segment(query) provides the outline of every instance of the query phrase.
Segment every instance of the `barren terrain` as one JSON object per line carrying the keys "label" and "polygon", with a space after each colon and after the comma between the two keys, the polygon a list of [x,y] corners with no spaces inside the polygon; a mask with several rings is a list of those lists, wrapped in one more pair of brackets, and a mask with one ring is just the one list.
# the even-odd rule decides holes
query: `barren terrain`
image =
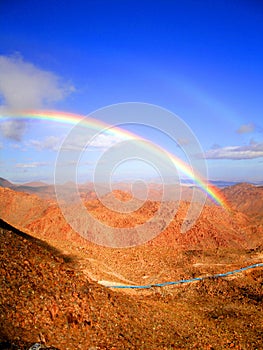
{"label": "barren terrain", "polygon": [[[233,210],[227,211],[215,205],[207,205],[194,226],[185,234],[180,233],[180,227],[189,204],[182,201],[175,217],[168,227],[156,238],[142,245],[123,249],[116,249],[96,245],[81,237],[68,225],[54,200],[15,191],[4,187],[0,189],[1,206],[0,210],[1,224],[1,310],[1,340],[15,344],[15,348],[28,349],[30,344],[38,341],[49,346],[54,346],[59,349],[192,349],[221,349],[225,348],[254,349],[262,347],[262,297],[263,272],[261,267],[224,278],[213,278],[209,276],[262,262],[263,258],[262,233],[262,195],[258,195],[258,212],[241,213],[233,204]],[[114,227],[131,227],[153,217],[159,205],[158,201],[148,201],[137,211],[129,214],[113,213],[91,194],[84,197],[85,206],[96,219]],[[145,285],[190,278],[206,276],[205,280],[194,283],[146,289],[112,289],[99,285]],[[122,191],[115,191],[114,195],[125,201],[129,195]],[[251,190],[247,186],[243,192],[246,197]],[[7,222],[15,227],[8,226]]]}

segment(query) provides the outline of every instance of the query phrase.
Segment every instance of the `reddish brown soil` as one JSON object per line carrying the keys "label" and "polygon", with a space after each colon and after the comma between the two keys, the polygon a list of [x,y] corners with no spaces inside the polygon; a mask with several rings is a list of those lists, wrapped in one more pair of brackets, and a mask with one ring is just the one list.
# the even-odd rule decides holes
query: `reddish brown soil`
{"label": "reddish brown soil", "polygon": [[[116,249],[98,246],[84,239],[74,232],[64,218],[60,210],[55,202],[41,200],[35,196],[0,188],[0,198],[2,205],[0,209],[0,217],[19,228],[39,238],[44,239],[54,246],[62,250],[69,256],[78,255],[80,268],[89,276],[96,280],[106,280],[123,282],[127,280],[136,284],[145,284],[152,280],[156,282],[163,280],[172,280],[191,276],[185,267],[185,252],[192,250],[203,252],[199,258],[192,261],[193,265],[201,259],[206,261],[207,252],[212,251],[214,255],[219,250],[238,252],[237,254],[233,254],[229,262],[232,264],[236,263],[235,267],[239,267],[240,257],[246,249],[252,249],[262,244],[263,226],[253,221],[242,213],[226,211],[217,206],[206,206],[196,223],[185,235],[179,232],[188,207],[188,203],[182,202],[176,216],[167,229],[154,239],[143,245],[124,249]],[[103,206],[97,199],[86,202],[86,206],[91,214],[100,221],[115,227],[130,227],[144,222],[154,215],[159,206],[158,202],[146,202],[142,208],[130,214],[114,213]],[[216,273],[215,265],[218,259],[218,253],[216,258],[207,266],[205,271],[199,267],[195,269],[194,274],[207,273]]]}
{"label": "reddish brown soil", "polygon": [[22,233],[1,222],[0,248],[1,252],[1,270],[0,341],[7,341],[17,346],[16,349],[28,349],[31,344],[38,342],[61,349],[198,349],[221,349],[225,348],[246,349],[260,349],[262,342],[262,291],[263,271],[259,269],[246,272],[234,279],[211,279],[190,285],[155,289],[143,292],[137,292],[130,295],[112,291],[96,284],[87,278],[74,267],[74,262],[65,262],[57,250],[45,243]]}
{"label": "reddish brown soil", "polygon": [[[60,349],[176,349],[222,349],[226,348],[247,349],[260,349],[262,345],[262,316],[263,272],[260,268],[239,274],[231,278],[211,279],[192,284],[145,290],[112,290],[98,285],[93,281],[117,282],[123,284],[149,284],[221,273],[263,261],[262,241],[263,233],[260,214],[248,216],[241,212],[224,210],[217,206],[206,206],[195,225],[184,235],[179,232],[189,204],[182,201],[174,219],[160,235],[144,245],[123,249],[116,249],[98,246],[89,242],[74,232],[65,220],[55,201],[41,199],[35,196],[0,187],[0,217],[16,226],[21,232],[1,222],[1,242],[0,341],[7,341],[28,350],[30,344],[39,341],[49,346],[53,345]],[[147,201],[142,208],[130,214],[114,213],[106,208],[95,198],[82,196],[89,211],[96,219],[114,227],[132,227],[154,216],[160,205],[157,201]],[[128,204],[129,194],[114,190],[114,197]]]}

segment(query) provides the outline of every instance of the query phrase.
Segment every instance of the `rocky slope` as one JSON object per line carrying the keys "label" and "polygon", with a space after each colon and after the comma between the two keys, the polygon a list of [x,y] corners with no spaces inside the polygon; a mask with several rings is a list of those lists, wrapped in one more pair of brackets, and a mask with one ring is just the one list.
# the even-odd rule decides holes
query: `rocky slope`
{"label": "rocky slope", "polygon": [[[262,269],[258,268],[230,278],[205,280],[194,284],[152,289],[143,291],[133,290],[118,291],[105,288],[96,283],[146,284],[178,280],[224,272],[262,261],[262,226],[259,220],[260,214],[248,216],[238,211],[227,211],[215,205],[205,206],[195,225],[185,234],[180,234],[180,228],[185,217],[189,204],[182,201],[175,216],[167,228],[154,239],[142,245],[124,249],[116,249],[95,245],[76,234],[66,221],[54,200],[44,200],[37,196],[19,192],[6,188],[0,188],[0,217],[17,227],[13,227],[1,220],[0,225],[0,348],[29,350],[30,345],[37,342],[60,349],[153,349],[219,349],[226,348],[247,349],[260,348],[263,341],[262,334]],[[133,227],[154,217],[160,206],[159,201],[148,201],[136,211],[126,214],[110,211],[91,192],[81,197],[85,205],[94,218],[112,227]],[[119,190],[114,190],[112,195],[122,203],[129,203],[130,194]],[[112,199],[108,194],[105,199]]]}
{"label": "rocky slope", "polygon": [[[174,219],[166,229],[154,239],[142,245],[123,249],[117,249],[96,245],[85,239],[72,230],[54,201],[41,200],[39,197],[6,189],[0,188],[0,217],[24,231],[48,242],[70,257],[77,254],[79,269],[95,281],[106,280],[133,284],[144,284],[152,281],[156,282],[186,278],[203,273],[210,274],[221,271],[216,270],[217,263],[225,263],[224,259],[220,259],[217,251],[233,252],[228,261],[238,267],[244,259],[244,252],[248,249],[254,249],[262,244],[263,229],[261,225],[255,222],[244,214],[235,211],[229,212],[217,206],[206,206],[196,223],[188,232],[181,234],[180,229],[189,204],[182,201]],[[98,199],[84,201],[94,219],[113,227],[133,227],[145,222],[154,216],[159,207],[159,203],[148,201],[137,211],[127,214],[113,212],[103,206]],[[192,272],[184,268],[188,262],[195,264],[210,254],[212,256],[204,271],[199,265]],[[130,198],[124,193],[114,191],[115,196],[124,201]],[[186,254],[190,251],[202,252],[197,260]]]}
{"label": "rocky slope", "polygon": [[48,244],[14,228],[0,220],[0,249],[1,253],[0,266],[0,348],[28,350],[33,343],[39,342],[46,346],[62,350],[89,349],[147,349],[151,350],[164,349],[253,349],[260,348],[263,342],[261,325],[263,321],[262,296],[262,269],[249,270],[233,279],[208,279],[199,283],[136,292],[129,295],[107,289],[96,284],[79,271],[73,260],[69,261],[64,258],[61,252]]}
{"label": "rocky slope", "polygon": [[233,208],[262,222],[263,222],[263,186],[257,186],[245,183],[241,183],[233,186],[227,187],[223,189],[223,193],[231,204]]}
{"label": "rocky slope", "polygon": [[[210,205],[204,207],[201,214],[192,228],[184,234],[179,233],[189,205],[187,202],[180,202],[178,210],[174,218],[168,227],[155,239],[148,244],[154,245],[168,245],[173,246],[179,249],[214,249],[220,247],[237,247],[252,248],[256,246],[262,238],[262,226],[256,223],[244,214],[236,211],[227,211],[220,207]],[[14,191],[10,189],[0,188],[0,197],[1,203],[0,212],[0,216],[12,224],[19,228],[28,230],[36,233],[40,232],[45,237],[61,239],[78,239],[77,236],[66,221],[55,201],[49,200],[43,200],[36,196]],[[121,213],[117,211],[113,211],[104,206],[100,200],[94,199],[83,202],[94,219],[113,227],[123,227],[127,228],[142,224],[155,216],[160,207],[160,203],[156,201],[147,201],[137,210],[130,213]],[[112,193],[121,201],[127,202],[130,198],[129,194],[116,190]],[[163,218],[164,223],[168,221],[169,215]],[[169,207],[169,201],[165,205]]]}
{"label": "rocky slope", "polygon": [[[1,221],[0,237],[1,249],[1,300],[0,337],[1,341],[14,342],[24,346],[38,341],[64,349],[87,349],[91,347],[105,349],[113,349],[136,348],[136,344],[144,342],[148,348],[154,345],[152,337],[152,331],[159,313],[156,309],[148,310],[147,305],[140,307],[132,297],[117,295],[110,291],[93,283],[63,261],[58,251],[48,245],[13,228]],[[171,323],[160,320],[162,331],[169,335],[167,339],[156,339],[160,346],[172,343],[174,331]]]}

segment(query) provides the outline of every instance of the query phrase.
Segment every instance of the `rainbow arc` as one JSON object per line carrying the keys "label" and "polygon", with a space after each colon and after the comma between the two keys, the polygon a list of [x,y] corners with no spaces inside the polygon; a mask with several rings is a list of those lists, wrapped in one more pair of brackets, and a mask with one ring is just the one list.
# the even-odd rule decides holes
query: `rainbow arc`
{"label": "rainbow arc", "polygon": [[150,147],[152,151],[157,152],[164,151],[167,156],[169,156],[177,168],[185,175],[196,183],[197,186],[201,189],[217,204],[226,209],[230,209],[221,191],[197,174],[193,170],[190,166],[179,158],[167,151],[162,149],[156,144],[131,132],[118,127],[113,127],[99,120],[87,116],[64,112],[33,110],[31,111],[23,111],[20,113],[9,115],[1,115],[2,118],[14,117],[24,119],[46,120],[48,121],[69,124],[73,126],[81,122],[81,125],[94,130],[109,130],[113,134],[117,136],[135,140],[146,141],[147,147]]}

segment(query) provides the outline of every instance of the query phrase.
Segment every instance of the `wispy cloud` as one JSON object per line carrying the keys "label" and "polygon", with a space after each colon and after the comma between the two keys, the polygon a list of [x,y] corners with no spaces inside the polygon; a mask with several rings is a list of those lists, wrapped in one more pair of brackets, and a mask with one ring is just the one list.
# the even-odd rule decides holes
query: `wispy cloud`
{"label": "wispy cloud", "polygon": [[88,151],[103,150],[107,149],[116,144],[124,140],[124,138],[118,135],[106,134],[100,134],[96,136],[88,143],[89,137],[81,133],[75,136],[65,140],[66,141],[62,144],[63,137],[53,136],[49,136],[41,140],[29,140],[26,145],[33,147],[38,150],[49,150],[57,152],[61,149],[61,145],[64,150],[75,151],[87,150]]}
{"label": "wispy cloud", "polygon": [[31,163],[18,163],[14,166],[17,168],[36,168],[44,166],[46,166],[49,164],[45,162],[33,162]]}
{"label": "wispy cloud", "polygon": [[105,149],[110,147],[117,143],[125,140],[125,138],[117,135],[104,134],[100,134],[94,138],[90,143],[89,146],[99,148],[105,148]]}
{"label": "wispy cloud", "polygon": [[92,166],[96,165],[96,161],[84,161],[86,162],[80,161],[79,163],[79,160],[68,160],[70,161],[60,162],[59,165],[62,166],[77,166],[75,167],[83,166],[87,167],[88,166]]}
{"label": "wispy cloud", "polygon": [[239,127],[236,132],[239,134],[252,133],[255,129],[255,125],[252,123],[248,123],[250,124],[244,124]]}
{"label": "wispy cloud", "polygon": [[23,149],[23,145],[20,143],[14,143],[9,146],[14,149],[21,150]]}
{"label": "wispy cloud", "polygon": [[42,140],[31,140],[29,141],[29,145],[32,146],[38,150],[47,150],[58,151],[60,147],[61,142],[61,138],[60,138],[56,136],[49,136]]}
{"label": "wispy cloud", "polygon": [[63,149],[76,151],[85,150],[91,151],[98,150],[105,150],[117,144],[122,141],[129,139],[127,138],[122,136],[110,134],[102,134],[102,133],[96,136],[89,141],[87,140],[89,140],[87,136],[80,133],[80,134],[73,138],[67,139],[63,145]]}
{"label": "wispy cloud", "polygon": [[255,142],[256,141],[251,141],[249,145],[241,146],[230,146],[218,148],[211,149],[206,152],[205,153],[204,157],[207,159],[230,159],[234,160],[251,159],[263,157],[263,142],[259,143]]}

